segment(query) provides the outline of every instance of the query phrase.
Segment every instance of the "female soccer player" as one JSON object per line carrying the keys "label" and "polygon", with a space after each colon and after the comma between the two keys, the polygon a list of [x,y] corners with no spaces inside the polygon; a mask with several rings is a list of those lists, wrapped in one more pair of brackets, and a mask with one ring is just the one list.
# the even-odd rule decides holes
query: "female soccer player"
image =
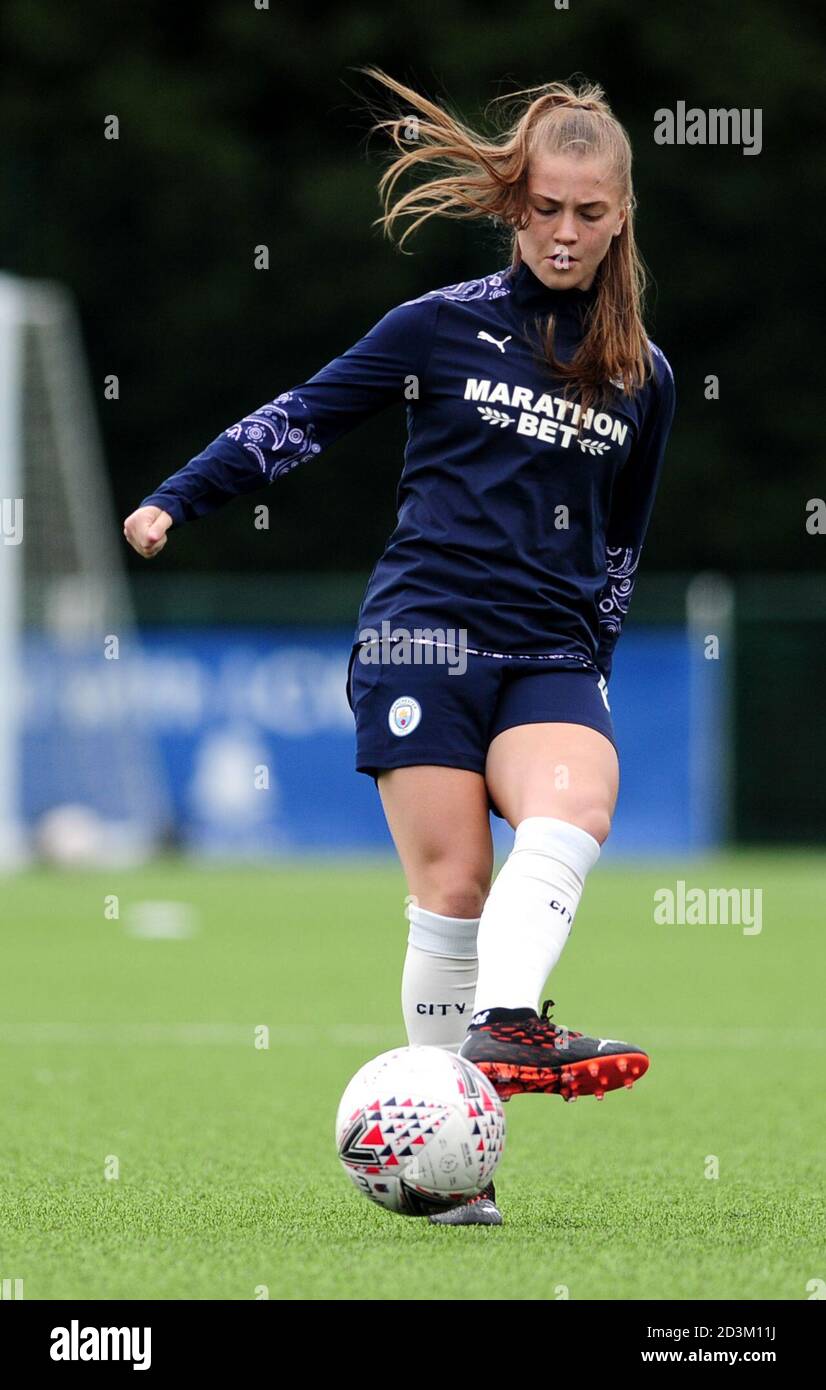
{"label": "female soccer player", "polygon": [[[413,90],[372,67],[368,70],[417,113],[380,121],[400,152],[380,180],[387,234],[401,216],[412,218],[399,244],[432,215],[484,219],[509,230],[510,263],[481,278],[431,290],[390,310],[361,340],[309,380],[242,419],[158,488],[124,523],[126,538],[146,558],[160,553],[169,530],[285,474],[370,414],[396,400],[406,403],[409,437],[398,493],[398,523],[367,585],[350,660],[346,691],[356,720],[357,769],[374,777],[410,891],[409,937],[401,987],[408,1041],[453,1049],[485,1071],[504,1098],[527,1090],[561,1094],[567,1100],[632,1084],[648,1067],[648,1057],[635,1045],[560,1028],[538,1007],[541,991],[567,940],[586,881],[609,831],[618,789],[618,763],[607,693],[613,652],[627,612],[674,412],[674,379],[665,356],[646,336],[640,309],[645,279],[634,236],[630,144],[598,85],[553,83],[515,94],[511,123],[489,141]],[[430,1219],[450,1223],[499,1223],[492,1187],[472,1203]],[[491,809],[515,830],[514,848],[492,885]],[[446,172],[395,198],[398,177],[428,163]]]}

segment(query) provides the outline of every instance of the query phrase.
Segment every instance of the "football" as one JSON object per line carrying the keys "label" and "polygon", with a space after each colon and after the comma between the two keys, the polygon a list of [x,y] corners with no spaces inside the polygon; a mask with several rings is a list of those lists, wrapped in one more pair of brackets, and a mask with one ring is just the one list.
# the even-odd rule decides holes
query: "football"
{"label": "football", "polygon": [[505,1138],[504,1108],[493,1086],[477,1068],[457,1055],[437,1047],[411,1046],[388,1051],[364,1065],[350,1081],[340,1101],[336,1122],[336,1143],[340,1161],[355,1186],[365,1196],[391,1212],[418,1217],[459,1205],[478,1194],[489,1182],[502,1156]]}

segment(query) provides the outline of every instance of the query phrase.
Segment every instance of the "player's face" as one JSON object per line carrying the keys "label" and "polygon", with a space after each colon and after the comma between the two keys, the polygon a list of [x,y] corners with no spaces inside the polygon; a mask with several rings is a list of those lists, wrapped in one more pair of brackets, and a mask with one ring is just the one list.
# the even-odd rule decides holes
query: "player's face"
{"label": "player's face", "polygon": [[527,186],[528,226],[517,234],[522,258],[537,277],[550,288],[590,288],[599,265],[607,253],[612,239],[621,232],[626,216],[619,188],[613,179],[607,162],[601,159],[536,153],[531,159]]}

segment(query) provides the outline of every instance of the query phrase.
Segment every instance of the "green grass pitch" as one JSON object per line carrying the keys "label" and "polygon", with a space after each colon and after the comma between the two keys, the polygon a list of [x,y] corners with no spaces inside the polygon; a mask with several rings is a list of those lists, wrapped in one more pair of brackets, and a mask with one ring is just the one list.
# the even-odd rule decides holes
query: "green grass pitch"
{"label": "green grass pitch", "polygon": [[[35,871],[3,880],[0,937],[0,1278],[22,1279],[25,1299],[255,1299],[266,1288],[271,1299],[806,1299],[826,1273],[824,1206],[824,917],[826,858],[813,854],[740,854],[702,861],[630,866],[602,862],[591,877],[571,937],[550,985],[557,1022],[600,1035],[626,1037],[649,1049],[652,1069],[633,1090],[566,1105],[557,1097],[517,1097],[507,1106],[508,1138],[496,1184],[507,1223],[501,1228],[446,1229],[384,1213],[358,1196],[338,1166],[331,1135],[337,1102],[348,1078],[368,1058],[404,1040],[398,999],[406,930],[402,873],[391,861],[201,867],[170,859],[128,873]],[[738,926],[655,926],[652,894],[681,878],[691,886],[762,888],[763,931],[747,937]],[[150,899],[192,904],[193,930],[187,937],[155,939],[129,929],[136,903]],[[268,1049],[254,1046],[259,1026],[270,1028]],[[119,919],[105,915],[110,894],[118,895]],[[712,1155],[720,1176],[707,1177]]]}

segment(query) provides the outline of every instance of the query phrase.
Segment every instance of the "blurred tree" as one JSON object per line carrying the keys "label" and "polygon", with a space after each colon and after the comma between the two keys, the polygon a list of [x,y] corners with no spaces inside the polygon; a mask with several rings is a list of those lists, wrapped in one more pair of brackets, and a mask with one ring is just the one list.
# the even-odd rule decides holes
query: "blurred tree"
{"label": "blurred tree", "polygon": [[[446,223],[420,234],[412,257],[399,255],[370,224],[379,211],[375,187],[386,147],[364,138],[371,122],[362,100],[376,91],[354,68],[371,61],[479,121],[493,95],[581,71],[601,82],[634,143],[639,239],[655,278],[648,329],[673,361],[678,387],[678,416],[647,554],[647,568],[819,568],[823,543],[805,532],[805,501],[821,489],[818,272],[825,182],[822,19],[815,8],[782,9],[762,0],[719,0],[653,9],[613,0],[558,11],[545,0],[527,0],[517,12],[424,0],[411,8],[352,2],[337,11],[277,3],[258,10],[251,0],[145,0],[141,5],[95,0],[6,0],[0,11],[2,154],[0,158],[0,263],[10,271],[65,280],[79,297],[119,512],[124,516],[138,500],[247,410],[299,383],[364,333],[390,306],[427,289],[492,270],[506,263],[501,240],[491,228]],[[277,485],[182,531],[164,566],[239,570],[371,568],[391,528],[405,430],[402,408],[386,412]],[[754,157],[733,148],[662,146],[654,142],[654,112],[683,100],[690,106],[762,109],[764,149]],[[272,528],[250,544],[250,509],[262,499],[271,503]],[[109,371],[121,376],[121,399],[105,403],[101,383]],[[711,372],[721,379],[720,402],[704,399],[704,380]],[[270,246],[270,271],[253,269],[253,247]],[[119,116],[120,140],[104,140],[104,117]]]}

